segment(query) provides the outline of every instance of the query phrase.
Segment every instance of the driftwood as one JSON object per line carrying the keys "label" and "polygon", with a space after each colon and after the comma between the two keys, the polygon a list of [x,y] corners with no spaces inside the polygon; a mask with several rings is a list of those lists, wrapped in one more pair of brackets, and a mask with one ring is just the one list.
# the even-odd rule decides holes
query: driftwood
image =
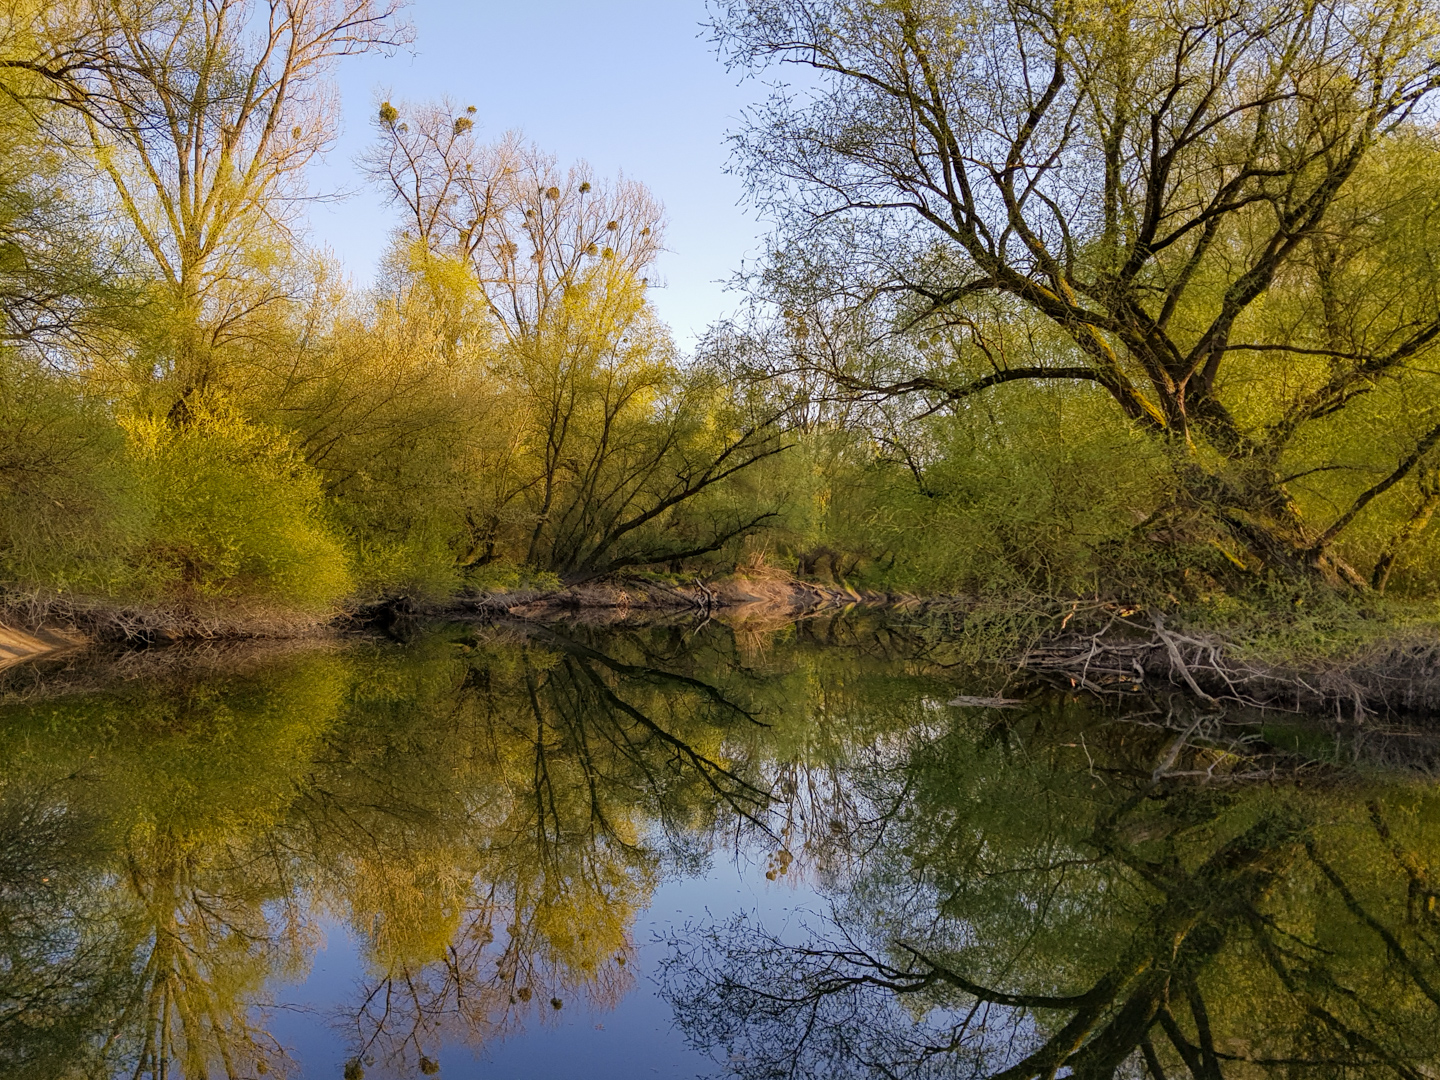
{"label": "driftwood", "polygon": [[0,671],[44,656],[67,652],[83,647],[87,640],[79,634],[60,632],[46,628],[29,631],[17,629],[0,623]]}
{"label": "driftwood", "polygon": [[1321,663],[1272,663],[1247,656],[1220,635],[1174,630],[1156,612],[1147,626],[1128,613],[1112,615],[1102,626],[1090,632],[1072,630],[1040,641],[1015,660],[1018,667],[1052,684],[1102,695],[1122,697],[1182,688],[1201,703],[1300,713],[1321,713],[1357,723],[1383,715],[1431,718],[1440,712],[1440,643],[1420,640],[1394,642]]}

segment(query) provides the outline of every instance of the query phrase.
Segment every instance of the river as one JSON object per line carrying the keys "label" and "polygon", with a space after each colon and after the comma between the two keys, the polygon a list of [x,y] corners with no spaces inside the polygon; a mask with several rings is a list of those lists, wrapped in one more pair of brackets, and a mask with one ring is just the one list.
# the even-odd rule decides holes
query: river
{"label": "river", "polygon": [[1440,1074],[1440,795],[1433,783],[1439,741],[1426,732],[1279,714],[1230,715],[1157,692],[1108,703],[975,667],[953,628],[850,614],[760,625],[436,625],[403,642],[366,639],[77,655],[6,671],[0,702],[0,1075],[8,1078],[257,1076],[550,1078],[1135,1077],[1433,1077]]}

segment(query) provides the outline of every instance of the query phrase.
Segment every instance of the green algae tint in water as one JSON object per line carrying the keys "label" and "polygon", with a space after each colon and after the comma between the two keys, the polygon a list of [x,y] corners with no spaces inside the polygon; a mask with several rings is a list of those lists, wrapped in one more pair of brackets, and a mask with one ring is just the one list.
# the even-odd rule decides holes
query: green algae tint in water
{"label": "green algae tint in water", "polygon": [[1049,692],[1009,709],[946,705],[961,692],[941,641],[842,618],[761,632],[671,628],[441,628],[404,647],[370,643],[250,653],[178,654],[13,674],[0,735],[0,1076],[41,1078],[130,1076],[825,1077],[1433,1077],[1440,1068],[1440,798],[1413,771],[1305,763],[1254,740],[1244,752],[1196,736],[1198,720],[1165,712],[1117,717]]}

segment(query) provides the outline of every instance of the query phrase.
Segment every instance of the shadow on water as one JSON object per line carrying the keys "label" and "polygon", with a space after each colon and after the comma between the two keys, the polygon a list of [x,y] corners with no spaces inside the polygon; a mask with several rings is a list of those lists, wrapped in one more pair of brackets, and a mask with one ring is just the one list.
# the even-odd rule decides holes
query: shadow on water
{"label": "shadow on water", "polygon": [[977,707],[1003,683],[958,676],[943,635],[845,616],[780,627],[439,627],[411,642],[79,660],[10,676],[0,721],[0,1068],[5,1077],[248,1077],[296,1070],[272,1027],[281,988],[305,983],[326,925],[342,925],[363,954],[357,983],[317,1009],[345,1044],[346,1076],[434,1074],[444,1046],[489,1047],[581,1008],[602,1012],[658,988],[637,970],[636,922],[664,881],[705,874],[718,860],[754,859],[771,879],[803,880],[828,912],[798,934],[751,915],[717,922],[699,908],[670,944],[657,986],[689,1043],[711,1055],[715,1074],[747,1077],[1433,1077],[1440,1068],[1440,798],[1430,788],[1435,743],[1413,732],[1350,731],[1272,717],[1207,715],[1158,699],[1121,717],[1047,690],[1014,707]]}

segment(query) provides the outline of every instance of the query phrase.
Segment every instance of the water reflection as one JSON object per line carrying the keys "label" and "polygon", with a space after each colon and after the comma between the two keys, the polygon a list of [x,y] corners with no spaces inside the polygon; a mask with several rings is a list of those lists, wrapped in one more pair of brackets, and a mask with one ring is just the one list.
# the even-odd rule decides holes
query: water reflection
{"label": "water reflection", "polygon": [[1432,866],[1440,849],[1440,797],[1427,786],[1289,769],[1258,785],[1254,759],[1130,724],[1077,724],[1075,712],[1055,706],[956,721],[937,738],[918,741],[901,761],[860,778],[887,804],[887,841],[836,897],[835,912],[800,940],[782,940],[744,918],[679,940],[666,974],[667,994],[690,1038],[717,1053],[736,1076],[1074,1077],[1433,1076],[1440,1061],[1440,924]]}
{"label": "water reflection", "polygon": [[136,1075],[263,1074],[280,1053],[250,1008],[270,979],[303,969],[311,946],[303,907],[273,833],[289,809],[297,782],[339,715],[344,689],[339,670],[323,660],[300,661],[244,677],[155,685],[55,701],[8,711],[0,728],[4,775],[0,796],[0,846],[5,852],[0,889],[0,924],[6,963],[0,970],[0,1063],[6,1076],[49,1077],[106,1071]]}
{"label": "water reflection", "polygon": [[0,1075],[22,1077],[267,1075],[295,1069],[270,1031],[271,1007],[308,973],[325,925],[343,924],[363,951],[363,975],[330,1019],[345,1038],[348,1075],[435,1073],[443,1046],[483,1046],[585,1007],[604,1010],[651,986],[636,974],[635,922],[663,881],[740,853],[776,881],[801,876],[835,905],[803,940],[749,920],[714,925],[697,916],[668,961],[663,989],[687,1035],[735,1076],[1072,1076],[1433,1075],[1440,1058],[1440,926],[1432,864],[1440,847],[1440,800],[1413,778],[1302,762],[1278,728],[1247,730],[1248,746],[1176,715],[1109,719],[1053,693],[1017,710],[956,709],[943,638],[845,618],[749,633],[725,629],[442,629],[401,648],[365,643],[254,656],[181,657],[143,670],[72,667],[26,683],[0,716]]}

